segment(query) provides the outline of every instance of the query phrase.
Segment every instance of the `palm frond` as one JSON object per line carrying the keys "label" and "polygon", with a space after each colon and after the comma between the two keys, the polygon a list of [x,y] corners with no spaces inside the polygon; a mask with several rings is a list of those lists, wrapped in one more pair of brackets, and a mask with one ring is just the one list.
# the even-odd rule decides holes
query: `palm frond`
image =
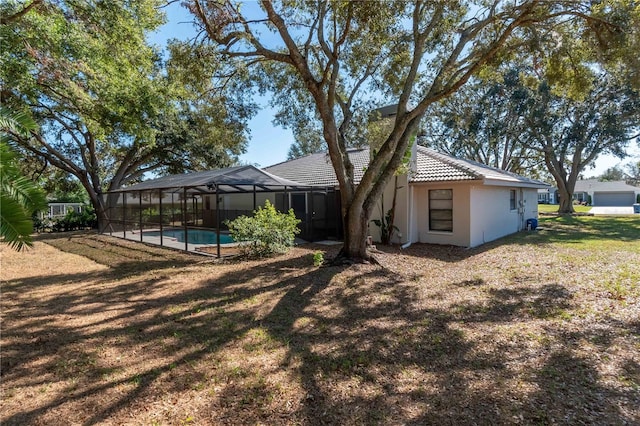
{"label": "palm frond", "polygon": [[47,204],[44,192],[33,182],[22,175],[16,161],[16,155],[3,139],[0,144],[0,237],[14,249],[21,250],[26,246],[31,246],[32,242],[30,235],[33,231],[32,214],[36,211],[45,209]]}
{"label": "palm frond", "polygon": [[5,195],[12,198],[24,206],[26,212],[30,215],[34,212],[44,210],[47,206],[47,201],[45,196],[41,189],[36,186],[33,181],[23,176],[13,176],[4,174],[4,170],[0,169],[2,176],[0,179],[0,190]]}
{"label": "palm frond", "polygon": [[32,131],[36,131],[38,127],[37,123],[33,119],[30,112],[26,110],[20,111],[13,111],[1,106],[0,107],[0,131],[4,132],[11,132],[26,136]]}
{"label": "palm frond", "polygon": [[33,231],[33,223],[23,206],[17,201],[3,192],[0,195],[0,235],[9,246],[14,249],[19,251],[25,248],[25,246],[32,246],[32,240],[31,235]]}

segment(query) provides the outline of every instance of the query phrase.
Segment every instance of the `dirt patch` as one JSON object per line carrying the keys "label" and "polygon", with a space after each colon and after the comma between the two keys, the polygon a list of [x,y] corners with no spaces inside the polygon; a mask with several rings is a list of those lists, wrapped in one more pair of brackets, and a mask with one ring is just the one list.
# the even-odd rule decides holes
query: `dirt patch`
{"label": "dirt patch", "polygon": [[525,235],[472,250],[415,244],[407,250],[380,247],[376,256],[382,266],[314,267],[312,257],[317,250],[331,258],[340,247],[302,246],[283,256],[265,260],[223,262],[97,235],[74,234],[69,237],[52,238],[23,255],[2,249],[2,400],[0,408],[2,424],[586,424],[631,424],[640,422],[640,288],[640,261],[636,247],[604,251],[574,243],[556,244],[529,243]]}

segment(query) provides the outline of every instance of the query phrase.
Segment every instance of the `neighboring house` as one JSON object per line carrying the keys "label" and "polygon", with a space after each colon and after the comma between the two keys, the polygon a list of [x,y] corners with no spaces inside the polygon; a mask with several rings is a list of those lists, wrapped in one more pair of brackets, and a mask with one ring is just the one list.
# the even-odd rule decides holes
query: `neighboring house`
{"label": "neighboring house", "polygon": [[622,181],[615,181],[601,182],[595,179],[577,181],[574,192],[574,199],[583,202],[588,202],[591,196],[591,205],[596,206],[630,206],[636,203],[637,197],[640,192],[640,188],[629,185]]}
{"label": "neighboring house", "polygon": [[557,189],[550,187],[548,188],[538,189],[538,203],[543,204],[558,204],[557,195]]}
{"label": "neighboring house", "polygon": [[[398,230],[393,242],[403,244],[418,242],[473,247],[525,229],[527,219],[537,218],[538,189],[548,188],[547,184],[467,160],[458,159],[423,147],[414,147],[410,173],[398,176],[395,221]],[[292,206],[299,217],[310,217],[311,234],[319,234],[315,227],[330,220],[334,224],[340,216],[338,185],[333,168],[326,153],[317,153],[271,166],[264,169],[274,175],[316,188],[312,191],[303,191],[290,195]],[[360,181],[369,161],[369,149],[350,149],[349,154],[353,164],[356,183]],[[372,219],[379,219],[390,208],[395,182],[393,178],[385,191]],[[369,231],[376,241],[380,239],[377,227],[371,222]],[[320,213],[322,220],[313,220]],[[341,235],[341,229],[337,229],[337,237]]]}
{"label": "neighboring house", "polygon": [[67,212],[74,211],[80,214],[84,207],[84,203],[62,202],[49,202],[48,205],[47,210],[39,212],[40,219],[52,219],[66,216]]}

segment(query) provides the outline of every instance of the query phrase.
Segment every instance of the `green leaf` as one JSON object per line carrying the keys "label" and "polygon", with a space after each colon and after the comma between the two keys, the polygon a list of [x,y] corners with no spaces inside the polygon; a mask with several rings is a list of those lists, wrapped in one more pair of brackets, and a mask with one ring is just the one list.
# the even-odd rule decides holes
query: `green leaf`
{"label": "green leaf", "polygon": [[[16,163],[16,156],[4,141],[0,141],[0,235],[6,243],[16,250],[21,250],[26,246],[31,246],[32,242],[30,235],[33,231],[32,215],[37,211],[46,208],[47,203],[43,192],[33,182],[21,175]],[[11,117],[6,115],[5,111],[0,111],[3,120],[11,120]]]}

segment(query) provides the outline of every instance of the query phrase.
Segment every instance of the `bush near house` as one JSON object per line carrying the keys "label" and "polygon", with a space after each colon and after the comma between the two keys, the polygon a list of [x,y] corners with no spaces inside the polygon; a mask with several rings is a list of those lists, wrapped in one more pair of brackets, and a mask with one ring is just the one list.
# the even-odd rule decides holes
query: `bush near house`
{"label": "bush near house", "polygon": [[253,217],[241,216],[232,221],[225,222],[229,228],[230,234],[234,240],[240,242],[241,253],[249,257],[266,257],[287,252],[294,244],[295,235],[301,231],[296,226],[301,222],[296,217],[292,209],[287,213],[278,212],[272,204],[267,200],[264,207],[258,207]]}

